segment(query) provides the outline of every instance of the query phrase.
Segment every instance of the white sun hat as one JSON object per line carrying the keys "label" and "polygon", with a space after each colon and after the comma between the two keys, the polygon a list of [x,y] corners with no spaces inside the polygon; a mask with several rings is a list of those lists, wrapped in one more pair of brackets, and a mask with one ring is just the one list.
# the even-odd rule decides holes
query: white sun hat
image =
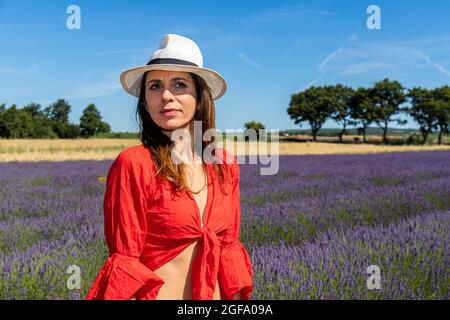
{"label": "white sun hat", "polygon": [[227,87],[225,79],[218,73],[212,69],[203,68],[203,58],[199,46],[192,40],[183,36],[175,34],[166,34],[161,41],[158,49],[154,51],[147,65],[133,68],[122,72],[120,79],[122,85],[126,92],[136,97],[139,97],[142,78],[144,73],[151,70],[191,72],[203,78],[210,89],[213,100],[217,99],[224,95]]}

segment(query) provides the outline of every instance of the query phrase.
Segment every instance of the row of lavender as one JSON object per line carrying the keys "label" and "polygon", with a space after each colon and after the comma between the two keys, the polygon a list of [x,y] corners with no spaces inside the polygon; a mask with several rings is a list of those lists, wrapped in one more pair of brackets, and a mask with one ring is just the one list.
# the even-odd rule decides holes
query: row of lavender
{"label": "row of lavender", "polygon": [[[280,171],[276,176],[258,176],[259,168],[254,165],[241,164],[241,206],[242,212],[241,239],[251,256],[255,270],[253,299],[411,299],[449,299],[449,270],[450,152],[428,152],[361,155],[281,156]],[[107,255],[103,236],[102,201],[105,182],[97,178],[106,174],[112,161],[75,161],[56,163],[0,163],[0,299],[83,299]],[[381,271],[381,289],[370,290],[366,285],[367,269],[371,265],[378,265]],[[80,290],[72,276],[80,270]]]}

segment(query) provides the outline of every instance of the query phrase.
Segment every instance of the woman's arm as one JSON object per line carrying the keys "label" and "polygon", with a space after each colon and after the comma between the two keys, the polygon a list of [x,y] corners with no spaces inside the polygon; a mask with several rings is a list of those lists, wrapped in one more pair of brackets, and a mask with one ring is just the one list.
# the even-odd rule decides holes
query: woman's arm
{"label": "woman's arm", "polygon": [[247,251],[239,240],[240,230],[240,168],[235,155],[234,163],[232,167],[232,177],[233,183],[232,196],[232,202],[230,212],[233,218],[233,224],[231,232],[227,235],[227,239],[223,241],[223,245],[221,253],[218,279],[223,291],[223,295],[226,300],[250,300],[250,295],[253,288],[253,269],[251,261]]}
{"label": "woman's arm", "polygon": [[[164,281],[139,260],[143,249],[147,227],[146,216],[147,184],[142,181],[146,173],[144,168],[134,155],[129,152],[124,152],[119,155],[113,163],[108,173],[103,205],[104,217],[104,230],[106,242],[109,251],[109,255],[87,295],[86,300],[126,300],[134,298],[139,299],[154,299]],[[152,177],[146,176],[148,180]]]}

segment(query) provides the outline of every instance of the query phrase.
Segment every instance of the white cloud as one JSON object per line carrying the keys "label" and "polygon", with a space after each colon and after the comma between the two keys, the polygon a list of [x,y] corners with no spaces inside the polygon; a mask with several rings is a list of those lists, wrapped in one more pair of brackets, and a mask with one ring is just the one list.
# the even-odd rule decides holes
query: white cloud
{"label": "white cloud", "polygon": [[450,72],[441,65],[436,62],[431,60],[430,57],[421,51],[401,44],[388,44],[380,42],[381,43],[373,43],[356,45],[352,47],[346,47],[339,51],[339,56],[334,55],[324,63],[319,64],[319,70],[328,74],[344,76],[361,75],[384,72],[394,74],[398,72],[410,72],[414,70],[426,67],[432,67],[445,75],[450,76]]}
{"label": "white cloud", "polygon": [[301,88],[300,87],[300,91],[303,91],[308,88],[315,85],[317,83],[324,77],[324,74],[322,74],[317,78],[315,79],[305,86]]}
{"label": "white cloud", "polygon": [[418,50],[415,50],[416,54],[421,58],[428,64],[439,71],[440,72],[448,76],[450,76],[450,71],[446,69],[440,64],[436,63],[437,62],[432,61],[430,57],[424,53]]}
{"label": "white cloud", "polygon": [[98,97],[107,96],[112,94],[119,90],[121,86],[119,78],[120,74],[116,72],[110,74],[106,76],[102,79],[98,81],[94,81],[84,82],[77,84],[65,94],[63,96],[69,99],[84,99]]}
{"label": "white cloud", "polygon": [[34,74],[38,72],[40,67],[36,64],[32,64],[30,67],[26,68],[18,68],[4,67],[0,66],[0,74],[7,74],[17,76],[26,76]]}
{"label": "white cloud", "polygon": [[301,44],[305,41],[305,38],[300,38],[292,45],[287,48],[280,56],[280,58],[284,58],[285,57],[291,52],[295,49]]}
{"label": "white cloud", "polygon": [[109,55],[137,53],[147,53],[151,50],[148,48],[143,48],[141,49],[127,49],[111,50],[101,51],[84,53],[77,56],[102,56]]}
{"label": "white cloud", "polygon": [[345,40],[348,42],[354,42],[358,40],[358,34],[359,33],[355,32]]}
{"label": "white cloud", "polygon": [[[386,76],[393,77],[397,75],[407,75],[419,69],[427,69],[431,68],[446,76],[450,76],[450,71],[442,62],[438,62],[425,52],[431,52],[436,54],[445,59],[448,55],[442,54],[445,50],[441,49],[447,45],[449,38],[437,37],[439,38],[419,39],[414,42],[370,42],[362,43],[353,43],[356,37],[356,32],[347,38],[347,45],[340,47],[320,61],[317,68],[321,74],[303,88],[307,88],[315,84],[324,79],[344,77],[351,77],[352,81],[355,77],[374,77],[382,74]],[[442,40],[447,38],[447,42]]]}
{"label": "white cloud", "polygon": [[319,66],[319,70],[322,71],[336,56],[342,52],[343,52],[343,48],[341,47],[339,48],[333,52],[322,61]]}
{"label": "white cloud", "polygon": [[165,31],[162,33],[174,33],[182,35],[195,34],[197,34],[201,32],[202,30],[202,28],[194,26],[184,25],[173,25],[175,26],[171,26]]}
{"label": "white cloud", "polygon": [[392,64],[381,62],[362,62],[364,63],[359,63],[347,66],[347,67],[343,69],[340,73],[340,75],[344,76],[348,76],[364,74],[375,71],[378,71],[382,69],[386,69],[393,66],[392,65]]}
{"label": "white cloud", "polygon": [[263,11],[257,13],[253,15],[249,16],[245,18],[245,22],[252,24],[259,23],[267,23],[281,20],[285,20],[294,18],[298,18],[300,16],[326,16],[335,14],[329,11],[308,9],[301,5],[295,5],[293,6],[288,6],[273,8]]}
{"label": "white cloud", "polygon": [[246,63],[254,67],[261,68],[263,66],[255,62],[249,58],[245,55],[241,53],[238,53],[238,55],[239,59],[245,63]]}

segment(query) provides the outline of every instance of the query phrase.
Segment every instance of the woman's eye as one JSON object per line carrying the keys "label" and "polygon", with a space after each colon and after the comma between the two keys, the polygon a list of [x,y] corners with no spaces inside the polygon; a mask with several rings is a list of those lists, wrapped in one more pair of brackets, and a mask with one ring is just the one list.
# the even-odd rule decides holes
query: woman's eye
{"label": "woman's eye", "polygon": [[[157,84],[153,84],[149,86],[149,90],[157,90],[161,87]],[[184,88],[188,87],[183,83],[181,82],[177,82],[176,84],[176,88]]]}

